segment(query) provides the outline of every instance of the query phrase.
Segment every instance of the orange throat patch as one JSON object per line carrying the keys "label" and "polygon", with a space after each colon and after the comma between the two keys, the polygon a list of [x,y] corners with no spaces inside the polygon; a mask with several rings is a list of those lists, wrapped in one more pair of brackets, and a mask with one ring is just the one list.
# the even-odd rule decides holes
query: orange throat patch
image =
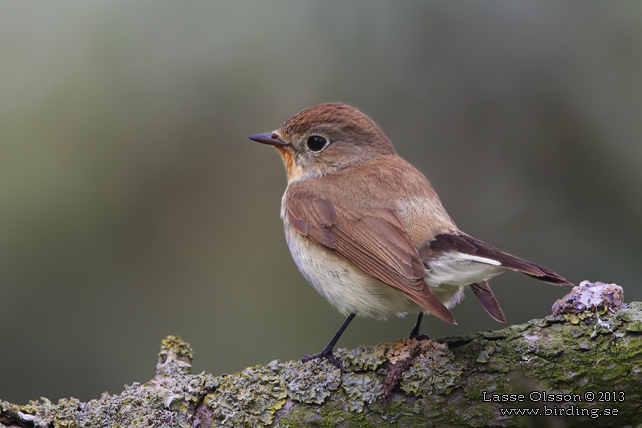
{"label": "orange throat patch", "polygon": [[300,166],[296,165],[296,164],[292,155],[289,151],[284,148],[276,146],[275,147],[279,152],[283,160],[286,170],[288,182],[297,181],[301,178],[302,174],[302,170]]}

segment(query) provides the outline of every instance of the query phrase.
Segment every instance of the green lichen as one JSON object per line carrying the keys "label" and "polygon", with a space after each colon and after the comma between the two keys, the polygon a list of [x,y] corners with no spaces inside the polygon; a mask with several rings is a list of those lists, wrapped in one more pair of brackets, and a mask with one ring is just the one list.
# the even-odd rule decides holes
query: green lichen
{"label": "green lichen", "polygon": [[494,346],[490,346],[485,349],[479,353],[479,355],[476,360],[477,363],[486,363],[489,361],[489,357],[493,355],[495,351],[495,347]]}
{"label": "green lichen", "polygon": [[161,345],[161,349],[159,353],[159,360],[157,366],[157,375],[165,374],[172,375],[189,374],[191,370],[193,355],[193,351],[189,344],[180,339],[179,337],[170,335],[163,339]]}
{"label": "green lichen", "polygon": [[218,427],[255,427],[259,428],[272,423],[275,411],[279,409],[285,404],[287,395],[284,380],[274,371],[268,368],[260,366],[256,366],[246,369],[237,375],[224,377],[215,392],[210,393],[205,396],[204,403],[212,409]]}
{"label": "green lichen", "polygon": [[642,333],[642,302],[633,302],[626,307],[618,311],[617,315],[619,319],[623,321],[628,323],[626,330],[626,332],[637,334]]}
{"label": "green lichen", "polygon": [[351,411],[362,412],[365,405],[370,404],[383,395],[383,385],[378,376],[373,373],[348,373],[343,376],[343,381],[342,386],[348,396],[349,400],[348,406]]}
{"label": "green lichen", "polygon": [[637,321],[631,323],[626,329],[627,332],[635,333],[639,333],[642,332],[642,321],[638,320],[635,320]]}
{"label": "green lichen", "polygon": [[[53,428],[125,427],[152,426],[160,428],[184,428],[192,426],[277,427],[301,427],[460,426],[526,426],[525,420],[501,416],[498,403],[482,401],[483,393],[527,393],[534,390],[580,394],[586,391],[623,391],[627,396],[625,402],[581,403],[587,407],[622,409],[617,422],[642,420],[642,390],[636,386],[642,383],[642,342],[639,331],[642,324],[642,304],[634,303],[614,314],[595,313],[574,324],[559,316],[531,322],[501,330],[448,339],[444,342],[408,340],[371,347],[336,351],[347,370],[343,374],[324,359],[306,363],[274,361],[264,367],[256,366],[235,374],[218,377],[207,375],[190,375],[191,348],[174,336],[163,341],[157,377],[144,384],[134,383],[118,395],[103,394],[100,398],[83,403],[75,399],[64,399],[55,404],[44,398],[21,407],[0,401],[0,424]],[[570,421],[575,425],[594,426],[607,421],[577,418]]]}
{"label": "green lichen", "polygon": [[390,344],[380,344],[382,345],[368,346],[363,345],[353,349],[347,350],[342,348],[337,351],[337,356],[342,360],[346,370],[362,369],[365,370],[375,370],[387,361],[387,355],[390,349]]}
{"label": "green lichen", "polygon": [[301,405],[291,408],[287,415],[281,417],[274,427],[279,427],[298,428],[303,426],[308,427],[322,428],[349,427],[377,427],[367,417],[365,413],[358,413],[350,411],[342,404],[343,393],[340,392],[336,399],[331,401],[327,401],[323,406],[305,405]]}
{"label": "green lichen", "polygon": [[91,400],[87,403],[82,403],[76,399],[62,399],[55,405],[45,398],[20,407],[21,412],[35,415],[34,427],[61,428],[86,428],[120,426],[126,427],[151,426],[162,428],[186,427],[190,425],[192,403],[198,399],[204,380],[204,376],[170,377],[164,376],[153,380],[143,385],[136,383],[126,387],[121,394],[113,396],[105,393],[98,399]]}
{"label": "green lichen", "polygon": [[367,420],[366,416],[362,413],[356,413],[347,411],[341,403],[336,402],[329,406],[325,406],[321,411],[322,418],[318,422],[319,428],[334,428],[338,426],[346,427],[365,428],[374,428],[374,425]]}
{"label": "green lichen", "polygon": [[56,428],[75,428],[80,426],[80,422],[77,417],[78,412],[82,404],[79,400],[73,398],[69,399],[61,399],[58,404],[58,410],[53,419],[53,426]]}
{"label": "green lichen", "polygon": [[[537,383],[530,383],[529,389],[538,388],[549,392],[562,391],[580,393],[591,391],[615,390],[632,375],[639,379],[642,372],[642,343],[636,333],[629,333],[629,327],[622,329],[623,319],[633,324],[641,314],[642,305],[633,304],[614,315],[604,314],[584,317],[578,324],[563,322],[561,316],[554,320],[534,321],[523,325],[517,329],[523,332],[517,336],[505,331],[501,334],[493,334],[494,342],[492,346],[480,341],[473,340],[457,350],[457,354],[463,358],[477,355],[478,365],[475,369],[480,374],[469,376],[464,392],[469,399],[480,399],[482,392],[510,393],[516,391],[516,384],[511,381],[502,385],[491,382],[497,377],[486,377],[483,373],[490,373],[504,366],[508,373],[529,379],[537,379]],[[598,407],[618,407],[623,403],[588,403]],[[497,405],[481,403],[497,417]],[[614,364],[598,364],[600,360],[614,361]],[[487,352],[494,345],[493,352]]]}
{"label": "green lichen", "polygon": [[410,367],[403,374],[401,385],[401,389],[407,393],[411,393],[418,396],[425,396],[436,393],[442,394],[446,394],[460,382],[460,377],[463,372],[465,366],[461,363],[456,361],[453,353],[449,350],[447,345],[440,344],[431,340],[431,346],[425,348],[419,353]]}
{"label": "green lichen", "polygon": [[279,372],[280,376],[284,379],[288,395],[293,399],[303,403],[309,403],[322,404],[327,397],[334,391],[338,389],[341,383],[341,373],[334,365],[323,359],[316,359],[305,363],[280,363],[276,361],[271,362],[268,366],[271,370]]}

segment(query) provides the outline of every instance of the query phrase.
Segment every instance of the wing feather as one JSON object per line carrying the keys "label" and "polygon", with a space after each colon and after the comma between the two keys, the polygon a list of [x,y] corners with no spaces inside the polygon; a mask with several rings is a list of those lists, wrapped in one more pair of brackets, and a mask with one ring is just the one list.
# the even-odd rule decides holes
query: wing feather
{"label": "wing feather", "polygon": [[424,282],[425,267],[416,248],[408,236],[402,223],[394,212],[389,210],[366,210],[362,212],[337,205],[305,191],[290,192],[285,202],[285,210],[291,225],[299,232],[320,244],[337,252],[360,269],[377,279],[397,289],[430,312],[447,322],[454,323],[454,317]]}

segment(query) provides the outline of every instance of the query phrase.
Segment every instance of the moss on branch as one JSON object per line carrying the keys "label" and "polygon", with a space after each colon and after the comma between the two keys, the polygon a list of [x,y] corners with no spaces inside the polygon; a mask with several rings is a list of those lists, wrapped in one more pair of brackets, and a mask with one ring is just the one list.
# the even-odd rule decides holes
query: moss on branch
{"label": "moss on branch", "polygon": [[[582,316],[559,315],[493,331],[435,341],[412,339],[336,352],[346,368],[343,374],[326,361],[315,360],[308,363],[274,361],[264,366],[255,366],[230,375],[190,374],[192,351],[188,344],[173,336],[163,339],[156,376],[145,384],[134,383],[117,395],[106,394],[85,404],[73,398],[61,400],[55,404],[44,398],[22,406],[0,401],[0,427],[127,427],[142,426],[165,427],[299,427],[304,426],[327,427],[505,426],[510,427],[542,426],[561,419],[569,426],[617,426],[634,425],[642,420],[642,303],[634,302],[614,313],[586,313]],[[527,417],[509,413],[511,408],[539,411],[541,415]],[[559,416],[563,412],[572,412],[574,416]],[[543,416],[546,412],[554,412],[559,415]]]}

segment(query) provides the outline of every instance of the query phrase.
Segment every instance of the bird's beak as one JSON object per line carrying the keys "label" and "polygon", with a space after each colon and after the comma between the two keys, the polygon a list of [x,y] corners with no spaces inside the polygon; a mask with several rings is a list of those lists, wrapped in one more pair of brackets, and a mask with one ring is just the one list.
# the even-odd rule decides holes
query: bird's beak
{"label": "bird's beak", "polygon": [[255,134],[248,137],[251,140],[265,144],[274,145],[272,146],[279,147],[288,146],[289,144],[281,140],[281,139],[277,134],[273,133],[258,133],[260,134]]}

